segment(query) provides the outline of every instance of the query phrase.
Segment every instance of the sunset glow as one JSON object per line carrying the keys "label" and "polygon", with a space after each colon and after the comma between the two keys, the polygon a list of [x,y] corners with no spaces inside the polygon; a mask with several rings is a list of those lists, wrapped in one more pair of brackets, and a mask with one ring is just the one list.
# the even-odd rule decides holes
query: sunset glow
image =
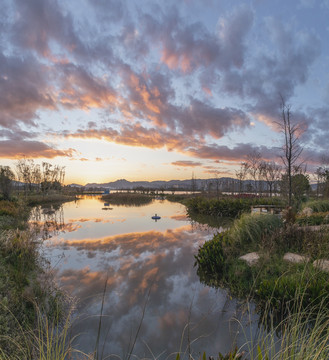
{"label": "sunset glow", "polygon": [[184,179],[194,177],[234,176],[236,167],[255,149],[266,159],[278,160],[282,138],[273,122],[280,119],[280,96],[291,106],[293,120],[304,124],[306,129],[302,137],[305,161],[315,165],[327,151],[327,139],[329,135],[329,84],[328,61],[329,51],[328,34],[329,4],[327,0],[259,1],[212,1],[190,0],[186,1],[92,0],[2,0],[0,54],[0,163],[15,168],[16,161],[22,157],[33,158],[38,163],[45,161],[66,167],[66,184],[77,183],[107,182],[122,178],[130,181]]}

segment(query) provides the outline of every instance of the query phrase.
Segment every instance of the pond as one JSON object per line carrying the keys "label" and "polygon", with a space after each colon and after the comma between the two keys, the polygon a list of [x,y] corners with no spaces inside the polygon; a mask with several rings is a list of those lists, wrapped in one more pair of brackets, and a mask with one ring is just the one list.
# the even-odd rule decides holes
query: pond
{"label": "pond", "polygon": [[[241,330],[237,319],[241,319],[243,309],[236,300],[229,297],[226,291],[210,288],[200,283],[194,265],[194,258],[199,246],[221,229],[210,228],[187,219],[184,205],[163,200],[155,200],[147,205],[136,207],[105,204],[97,197],[86,196],[75,202],[66,203],[57,209],[34,209],[34,220],[47,225],[44,234],[43,253],[49,260],[57,282],[71,296],[75,297],[77,302],[72,329],[72,336],[77,336],[73,346],[86,353],[94,352],[100,325],[99,351],[103,358],[113,355],[128,359],[130,353],[139,358],[176,358],[177,352],[182,352],[187,358],[189,353],[195,358],[205,351],[209,355],[215,356],[220,352],[224,353],[230,350],[234,344],[241,345],[247,341],[246,336]],[[156,213],[162,218],[156,221],[151,218]],[[257,328],[255,319],[253,328]],[[247,315],[244,322],[250,319]]]}

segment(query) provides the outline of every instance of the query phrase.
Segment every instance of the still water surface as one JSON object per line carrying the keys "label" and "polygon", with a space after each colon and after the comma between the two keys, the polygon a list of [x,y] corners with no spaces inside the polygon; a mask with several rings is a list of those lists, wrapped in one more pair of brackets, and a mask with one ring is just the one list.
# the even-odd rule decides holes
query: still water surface
{"label": "still water surface", "polygon": [[[49,230],[48,237],[44,242],[43,250],[55,273],[56,280],[69,294],[77,298],[77,308],[71,336],[78,335],[74,346],[86,353],[91,353],[95,348],[105,285],[107,281],[102,317],[99,350],[104,357],[114,354],[125,359],[131,350],[134,356],[152,358],[160,356],[161,359],[175,358],[178,351],[191,352],[194,358],[204,351],[209,355],[217,355],[219,351],[223,353],[230,350],[233,344],[241,345],[247,341],[236,320],[241,318],[241,309],[236,300],[230,298],[224,290],[215,290],[200,283],[194,265],[194,256],[201,245],[220,229],[207,229],[197,224],[191,224],[182,205],[164,200],[155,200],[150,204],[138,207],[109,205],[113,209],[105,211],[103,202],[98,197],[85,197],[75,202],[66,203],[56,212],[44,211],[38,221],[57,219],[57,231]],[[156,222],[150,218],[156,213],[162,217]]]}

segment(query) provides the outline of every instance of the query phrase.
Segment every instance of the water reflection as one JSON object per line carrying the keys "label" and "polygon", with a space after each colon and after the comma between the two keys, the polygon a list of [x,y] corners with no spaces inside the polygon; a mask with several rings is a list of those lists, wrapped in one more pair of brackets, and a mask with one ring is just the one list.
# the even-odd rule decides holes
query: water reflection
{"label": "water reflection", "polygon": [[[62,231],[44,243],[46,255],[51,259],[64,252],[64,259],[56,266],[56,276],[60,284],[72,295],[78,299],[78,307],[72,332],[79,335],[75,343],[83,352],[92,352],[95,346],[105,284],[106,290],[103,313],[100,346],[104,351],[104,356],[114,354],[124,357],[131,349],[137,330],[141,326],[133,353],[139,357],[145,356],[149,358],[162,354],[163,359],[178,351],[187,351],[189,342],[194,356],[204,351],[212,355],[229,350],[236,340],[240,344],[245,342],[244,336],[238,333],[238,323],[232,319],[240,317],[240,310],[235,300],[229,299],[225,291],[212,289],[200,284],[194,266],[194,255],[201,244],[212,236],[212,232],[191,226],[186,217],[184,208],[178,204],[157,201],[143,207],[133,208],[114,206],[112,211],[102,212],[99,201],[94,199],[85,199],[76,204],[68,202],[62,209]],[[155,213],[156,208],[161,215],[161,221],[154,223],[149,215]],[[67,228],[76,229],[70,232]]]}

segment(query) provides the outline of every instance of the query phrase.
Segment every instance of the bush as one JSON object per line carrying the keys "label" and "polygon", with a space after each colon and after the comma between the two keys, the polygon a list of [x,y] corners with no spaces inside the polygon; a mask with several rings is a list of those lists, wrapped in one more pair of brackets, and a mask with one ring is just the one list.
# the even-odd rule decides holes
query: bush
{"label": "bush", "polygon": [[316,212],[308,216],[306,215],[298,215],[296,219],[296,224],[301,225],[312,226],[325,224],[329,224],[329,211],[327,212]]}
{"label": "bush", "polygon": [[198,265],[197,273],[200,278],[200,281],[204,282],[211,286],[219,286],[219,282],[223,275],[224,266],[225,260],[223,248],[223,234],[216,234],[212,240],[206,241],[204,245],[200,247],[197,255],[195,255],[196,263],[195,261],[195,266]]}
{"label": "bush", "polygon": [[297,266],[293,267],[293,272],[286,273],[277,278],[270,278],[262,280],[259,285],[257,291],[257,297],[263,301],[267,298],[273,308],[284,312],[285,309],[291,308],[291,304],[294,304],[296,297],[300,300],[299,306],[304,309],[310,305],[314,306],[321,305],[324,299],[326,299],[329,293],[329,283],[327,274],[313,270],[311,266],[301,265],[303,266],[302,271],[295,270]]}
{"label": "bush", "polygon": [[1,200],[0,203],[0,216],[8,216],[17,217],[19,214],[19,209],[16,203],[6,200]]}

